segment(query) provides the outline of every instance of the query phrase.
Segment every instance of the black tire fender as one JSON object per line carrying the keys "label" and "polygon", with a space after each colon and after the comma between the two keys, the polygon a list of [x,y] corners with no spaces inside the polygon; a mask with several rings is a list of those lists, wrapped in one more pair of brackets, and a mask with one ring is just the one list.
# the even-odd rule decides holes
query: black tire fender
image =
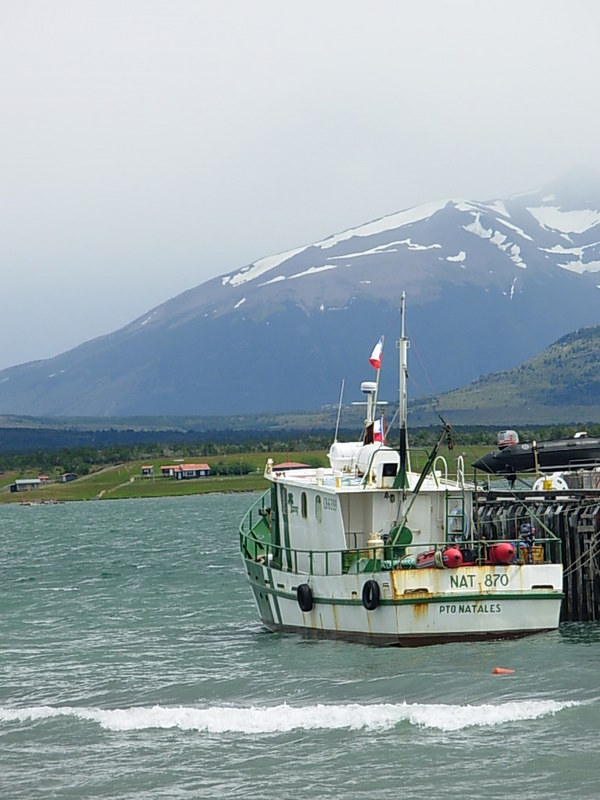
{"label": "black tire fender", "polygon": [[362,601],[364,608],[370,611],[374,610],[378,607],[380,599],[380,588],[378,583],[375,580],[371,579],[366,581],[363,587],[362,594]]}
{"label": "black tire fender", "polygon": [[312,592],[310,586],[306,583],[298,585],[296,592],[297,599],[300,609],[304,612],[310,612],[313,608],[314,604]]}

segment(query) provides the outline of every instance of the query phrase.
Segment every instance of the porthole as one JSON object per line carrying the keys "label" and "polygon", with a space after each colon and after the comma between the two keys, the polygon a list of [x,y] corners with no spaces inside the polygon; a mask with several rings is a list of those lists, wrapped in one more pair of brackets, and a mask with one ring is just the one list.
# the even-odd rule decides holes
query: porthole
{"label": "porthole", "polygon": [[307,496],[305,492],[302,492],[301,499],[301,510],[302,518],[306,519],[308,515],[308,509]]}
{"label": "porthole", "polygon": [[322,520],[322,500],[320,495],[315,496],[315,516],[319,524]]}

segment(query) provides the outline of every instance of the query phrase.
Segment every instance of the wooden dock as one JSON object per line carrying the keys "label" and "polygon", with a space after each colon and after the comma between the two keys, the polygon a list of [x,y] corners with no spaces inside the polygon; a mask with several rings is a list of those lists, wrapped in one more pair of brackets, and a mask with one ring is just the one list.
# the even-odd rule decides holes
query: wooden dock
{"label": "wooden dock", "polygon": [[497,534],[497,538],[508,538],[518,541],[521,525],[527,521],[534,527],[539,538],[545,538],[550,530],[560,542],[564,569],[564,588],[565,596],[561,613],[561,621],[600,621],[600,489],[579,489],[536,492],[507,490],[482,492],[478,495],[477,510],[478,527],[492,529]]}

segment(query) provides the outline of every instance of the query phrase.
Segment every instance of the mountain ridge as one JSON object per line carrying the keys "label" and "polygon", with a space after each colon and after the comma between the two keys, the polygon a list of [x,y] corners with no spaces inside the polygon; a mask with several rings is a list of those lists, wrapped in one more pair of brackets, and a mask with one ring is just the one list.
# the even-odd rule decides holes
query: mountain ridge
{"label": "mountain ridge", "polygon": [[[118,331],[92,340],[55,357],[13,367],[0,371],[0,413],[102,416],[252,413],[313,408],[335,400],[342,377],[351,386],[368,376],[366,361],[374,342],[384,333],[389,343],[398,336],[400,293],[408,293],[407,330],[422,358],[411,368],[419,387],[433,385],[436,394],[454,389],[488,372],[512,368],[572,330],[600,322],[598,307],[600,272],[600,176],[585,170],[528,193],[491,201],[444,200],[397,212],[306,246],[261,259],[196,286],[145,313]],[[382,388],[391,396],[394,379],[385,372]]]}

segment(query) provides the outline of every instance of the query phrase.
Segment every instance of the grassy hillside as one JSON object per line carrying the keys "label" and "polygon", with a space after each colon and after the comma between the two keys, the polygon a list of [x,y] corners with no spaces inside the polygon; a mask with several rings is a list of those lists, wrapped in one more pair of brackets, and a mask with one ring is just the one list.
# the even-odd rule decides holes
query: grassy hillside
{"label": "grassy hillside", "polygon": [[454,424],[485,424],[508,425],[541,424],[573,422],[592,423],[600,422],[600,325],[592,328],[582,329],[563,337],[540,354],[512,370],[483,376],[465,387],[442,395],[434,401],[430,399],[412,404],[413,424],[421,424],[438,407],[448,415]]}
{"label": "grassy hillside", "polygon": [[[262,476],[267,456],[261,452],[221,456],[218,460],[219,464],[229,465],[233,471],[238,465],[242,474],[216,475],[198,479],[182,480],[161,477],[160,467],[166,460],[138,460],[112,466],[93,472],[69,483],[53,483],[29,491],[11,493],[8,486],[19,478],[36,477],[36,472],[21,473],[11,472],[0,475],[0,503],[10,503],[64,501],[186,495],[216,492],[250,491],[266,489],[268,484]],[[290,460],[308,461],[312,464],[326,466],[326,453],[310,451],[301,453],[277,452],[269,455],[277,462]],[[153,464],[155,477],[142,477],[141,470],[142,464]],[[217,460],[213,460],[211,466],[217,466]]]}
{"label": "grassy hillside", "polygon": [[[266,489],[269,483],[262,477],[267,457],[272,457],[276,463],[283,461],[297,461],[317,466],[328,466],[326,451],[314,451],[234,454],[220,457],[219,461],[233,470],[239,465],[241,473],[250,467],[250,471],[243,474],[213,475],[199,479],[181,480],[160,477],[160,466],[165,461],[139,460],[115,465],[98,470],[69,483],[53,483],[30,491],[10,492],[9,486],[16,479],[24,477],[36,477],[36,473],[30,470],[27,474],[12,472],[0,475],[0,503],[27,503],[60,502],[83,500],[102,500],[184,495],[221,492],[257,491]],[[442,449],[441,454],[447,459],[449,472],[454,472],[456,456],[462,455],[469,475],[471,462],[492,448],[488,446],[459,445],[452,452]],[[419,470],[425,461],[427,448],[415,448],[412,452],[412,467]],[[142,477],[141,464],[153,464],[155,476],[151,478]]]}

